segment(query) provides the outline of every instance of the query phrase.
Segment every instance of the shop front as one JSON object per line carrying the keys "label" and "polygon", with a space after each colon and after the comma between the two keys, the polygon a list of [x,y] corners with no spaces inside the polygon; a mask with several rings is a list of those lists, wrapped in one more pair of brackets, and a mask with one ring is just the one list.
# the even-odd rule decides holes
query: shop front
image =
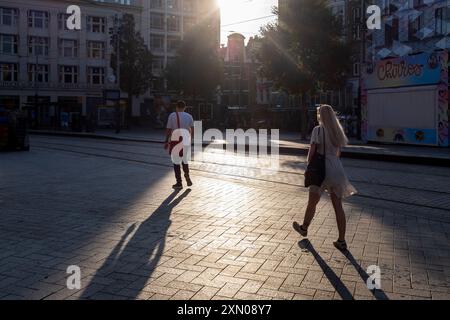
{"label": "shop front", "polygon": [[447,51],[432,52],[382,60],[374,64],[368,64],[365,68],[361,85],[362,139],[368,141],[401,144],[423,145],[449,147],[448,67],[448,55]]}
{"label": "shop front", "polygon": [[81,98],[77,97],[58,97],[58,108],[59,117],[58,117],[61,130],[82,131],[82,103]]}
{"label": "shop front", "polygon": [[33,129],[53,127],[55,119],[55,106],[51,105],[49,96],[28,96],[26,104],[22,107],[27,111],[30,127]]}
{"label": "shop front", "polygon": [[0,107],[10,110],[18,110],[20,107],[20,97],[18,96],[14,96],[0,95]]}

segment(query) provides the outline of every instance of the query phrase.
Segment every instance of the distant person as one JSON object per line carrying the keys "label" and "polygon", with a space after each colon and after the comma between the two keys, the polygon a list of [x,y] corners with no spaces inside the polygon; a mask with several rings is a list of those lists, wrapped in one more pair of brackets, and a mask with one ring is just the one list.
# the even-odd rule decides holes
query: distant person
{"label": "distant person", "polygon": [[294,229],[306,238],[309,225],[314,217],[316,211],[316,207],[322,195],[323,191],[327,191],[330,195],[336,216],[339,235],[339,239],[333,243],[335,247],[343,251],[347,249],[347,245],[345,240],[346,228],[346,219],[342,204],[342,199],[356,193],[356,189],[349,182],[340,160],[341,148],[348,144],[348,140],[340,124],[332,107],[328,105],[321,105],[318,109],[318,114],[319,126],[314,127],[311,137],[311,143],[307,162],[309,163],[316,152],[325,156],[325,165],[326,167],[325,178],[321,186],[317,186],[313,185],[309,187],[309,198],[303,224],[299,225],[296,221],[293,224]]}
{"label": "distant person", "polygon": [[[170,114],[168,118],[167,125],[167,130],[165,144],[165,149],[172,153],[172,149],[179,143],[182,143],[180,138],[180,141],[171,142],[172,132],[178,129],[186,129],[189,133],[191,138],[193,136],[193,132],[194,122],[193,118],[190,114],[185,112],[186,107],[186,103],[183,101],[178,101],[176,107],[176,111]],[[182,189],[183,187],[181,173],[181,164],[174,164],[174,171],[176,180],[176,184],[172,185],[174,189]],[[182,165],[185,179],[188,187],[192,186],[193,184],[190,177],[189,166],[183,157]],[[184,156],[182,152],[180,152],[180,156]]]}

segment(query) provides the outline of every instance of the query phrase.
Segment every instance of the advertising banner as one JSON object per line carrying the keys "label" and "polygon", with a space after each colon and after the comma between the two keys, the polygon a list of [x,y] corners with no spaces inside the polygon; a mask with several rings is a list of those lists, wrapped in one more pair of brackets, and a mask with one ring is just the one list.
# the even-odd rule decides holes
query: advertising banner
{"label": "advertising banner", "polygon": [[378,61],[375,65],[371,64],[367,65],[365,81],[367,90],[385,88],[390,88],[412,86],[427,85],[438,84],[441,78],[440,62],[438,53],[424,53],[416,55],[395,58]]}

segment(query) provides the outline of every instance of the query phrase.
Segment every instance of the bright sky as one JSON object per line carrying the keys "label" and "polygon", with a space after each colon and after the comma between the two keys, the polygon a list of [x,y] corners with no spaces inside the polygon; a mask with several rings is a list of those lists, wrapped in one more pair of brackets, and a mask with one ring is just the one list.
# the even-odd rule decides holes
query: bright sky
{"label": "bright sky", "polygon": [[228,35],[234,32],[242,33],[246,38],[246,42],[252,36],[259,34],[259,28],[269,22],[276,20],[276,17],[272,17],[236,24],[234,23],[255,19],[272,15],[272,7],[278,5],[278,0],[218,0],[221,10],[221,23],[222,27],[221,38],[221,43],[226,44]]}

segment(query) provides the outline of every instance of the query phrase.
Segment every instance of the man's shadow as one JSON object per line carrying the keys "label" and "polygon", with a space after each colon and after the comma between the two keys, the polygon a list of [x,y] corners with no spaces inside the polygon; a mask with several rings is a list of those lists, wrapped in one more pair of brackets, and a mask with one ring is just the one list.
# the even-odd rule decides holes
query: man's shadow
{"label": "man's shadow", "polygon": [[[155,269],[164,251],[165,243],[168,229],[171,224],[170,216],[173,210],[192,190],[188,189],[176,198],[180,191],[175,191],[150,215],[148,219],[139,224],[135,223],[128,228],[103,264],[97,271],[81,295],[80,299],[95,299],[96,292],[109,293],[116,293],[122,289],[127,288],[127,297],[132,298],[136,298],[145,286]],[[132,234],[131,238],[127,243],[127,238]]]}
{"label": "man's shadow", "polygon": [[[317,261],[323,272],[337,292],[343,300],[355,300],[352,294],[345,285],[331,268],[322,258],[308,239],[302,239],[298,244],[301,249],[309,251]],[[369,279],[369,276],[357,262],[354,258],[350,251],[346,250],[348,251],[343,252],[344,255],[354,267],[358,272],[365,284],[367,283],[367,279]],[[370,291],[376,299],[383,300],[389,300],[385,294],[380,288],[375,290],[370,290]]]}

